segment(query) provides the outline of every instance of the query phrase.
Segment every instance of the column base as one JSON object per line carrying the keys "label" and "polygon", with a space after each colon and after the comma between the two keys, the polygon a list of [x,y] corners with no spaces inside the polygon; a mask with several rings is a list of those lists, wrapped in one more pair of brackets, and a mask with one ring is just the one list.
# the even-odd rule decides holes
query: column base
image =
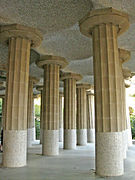
{"label": "column base", "polygon": [[77,145],[83,146],[87,145],[87,129],[78,129],[77,132]]}
{"label": "column base", "polygon": [[42,150],[42,154],[48,156],[52,156],[59,155],[59,130],[43,130],[43,141]]}
{"label": "column base", "polygon": [[64,149],[76,149],[76,129],[65,129],[64,132]]}
{"label": "column base", "polygon": [[26,161],[27,147],[27,130],[5,130],[4,133],[4,139],[3,154],[3,158],[2,162],[4,167],[22,167],[26,165]]}
{"label": "column base", "polygon": [[27,129],[27,147],[32,147],[32,145],[35,140],[35,128],[34,127],[32,128]]}
{"label": "column base", "polygon": [[122,132],[110,132],[102,133],[98,132],[100,133],[96,133],[96,174],[100,176],[118,176],[123,175],[124,171],[123,154],[121,153],[122,151],[123,146],[122,137]]}
{"label": "column base", "polygon": [[91,143],[95,143],[95,129],[87,129],[87,142]]}
{"label": "column base", "polygon": [[59,131],[59,142],[63,142],[63,128],[60,128]]}

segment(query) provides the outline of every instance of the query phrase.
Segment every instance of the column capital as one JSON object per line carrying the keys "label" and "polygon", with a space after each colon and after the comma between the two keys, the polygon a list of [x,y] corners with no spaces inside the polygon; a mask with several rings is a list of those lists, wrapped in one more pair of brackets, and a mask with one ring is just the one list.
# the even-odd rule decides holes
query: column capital
{"label": "column capital", "polygon": [[76,88],[85,88],[86,90],[91,89],[91,85],[89,84],[78,84],[77,83]]}
{"label": "column capital", "polygon": [[37,29],[25,26],[18,24],[12,24],[10,25],[6,25],[0,26],[0,41],[5,42],[6,40],[7,42],[9,38],[17,37],[15,38],[19,37],[23,38],[28,39],[31,41],[31,45],[32,47],[36,47],[40,45],[43,38],[42,35]]}
{"label": "column capital", "polygon": [[42,91],[43,90],[43,86],[38,86],[36,87],[37,91]]}
{"label": "column capital", "polygon": [[99,9],[93,10],[89,12],[85,17],[80,20],[79,24],[81,33],[85,35],[86,36],[91,37],[92,33],[92,29],[96,26],[102,24],[110,24],[110,23],[118,27],[117,34],[118,32],[118,35],[122,34],[124,32],[128,29],[129,25],[129,19],[127,14],[125,13],[112,8],[113,7],[108,7],[110,8]]}
{"label": "column capital", "polygon": [[131,55],[130,51],[129,51],[125,49],[118,48],[120,61],[122,62],[122,64],[128,61],[129,61],[129,60],[131,56]]}
{"label": "column capital", "polygon": [[78,81],[82,79],[82,76],[79,74],[69,72],[67,73],[61,73],[61,77],[60,78],[61,80],[70,79],[76,79],[74,80]]}
{"label": "column capital", "polygon": [[44,68],[44,65],[51,64],[56,64],[60,66],[61,69],[62,67],[62,69],[66,67],[68,64],[68,63],[65,58],[57,56],[47,55],[45,55],[41,57],[40,60],[37,60],[36,63],[38,67],[43,68]]}

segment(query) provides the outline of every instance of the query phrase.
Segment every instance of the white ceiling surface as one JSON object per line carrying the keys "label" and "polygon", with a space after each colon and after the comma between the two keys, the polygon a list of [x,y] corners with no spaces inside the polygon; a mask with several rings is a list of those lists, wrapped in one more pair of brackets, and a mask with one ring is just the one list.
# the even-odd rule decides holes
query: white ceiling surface
{"label": "white ceiling surface", "polygon": [[[135,72],[135,65],[134,61],[135,55],[135,0],[129,0],[131,1],[123,0],[26,0],[1,0],[0,5],[0,24],[8,24],[17,23],[30,26],[39,29],[43,34],[44,38],[42,43],[40,47],[33,49],[41,55],[46,54],[65,57],[70,64],[63,70],[67,72],[69,71],[82,74],[83,78],[82,82],[86,82],[93,83],[93,79],[92,75],[93,73],[92,46],[92,40],[82,35],[79,30],[78,21],[86,14],[93,9],[107,7],[113,7],[117,9],[122,10],[128,13],[130,17],[131,24],[129,30],[121,36],[119,38],[119,47],[127,49],[131,51],[131,60],[124,65],[130,68],[132,72]],[[43,70],[37,67],[34,62],[36,58],[39,59],[38,55],[33,54],[33,60],[31,57],[30,74],[37,77],[43,77]],[[0,64],[7,60],[7,49],[0,44]]]}

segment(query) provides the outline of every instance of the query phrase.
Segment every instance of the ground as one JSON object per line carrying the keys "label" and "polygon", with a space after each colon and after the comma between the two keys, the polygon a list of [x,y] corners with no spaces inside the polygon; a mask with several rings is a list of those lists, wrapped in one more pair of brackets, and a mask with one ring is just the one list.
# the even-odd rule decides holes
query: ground
{"label": "ground", "polygon": [[[88,144],[88,145],[84,147],[80,147],[78,146],[76,150],[63,150],[62,148],[62,144],[60,144],[60,155],[56,157],[45,157],[41,156],[41,145],[36,144],[33,147],[28,149],[28,164],[26,167],[18,168],[0,168],[0,180],[102,180],[106,179],[111,180],[135,180],[135,145],[134,145],[128,149],[127,154],[127,158],[124,163],[125,163],[125,173],[123,176],[119,177],[99,177],[95,175],[94,171],[95,167],[94,162],[95,161],[94,154],[94,144]],[[0,156],[0,162],[2,158],[2,157],[1,153]]]}

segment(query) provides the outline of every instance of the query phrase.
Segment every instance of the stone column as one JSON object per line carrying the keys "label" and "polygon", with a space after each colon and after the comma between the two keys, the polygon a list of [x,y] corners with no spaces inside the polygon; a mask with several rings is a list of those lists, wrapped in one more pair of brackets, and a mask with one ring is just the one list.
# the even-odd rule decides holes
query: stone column
{"label": "stone column", "polygon": [[5,128],[2,126],[4,126],[5,112],[5,95],[0,95],[0,97],[2,100],[2,115],[0,125],[0,131],[1,133],[1,129]]}
{"label": "stone column", "polygon": [[77,145],[79,145],[83,146],[87,145],[87,125],[86,112],[87,114],[86,107],[86,102],[87,104],[86,97],[86,90],[89,89],[90,89],[90,85],[86,84],[77,84]]}
{"label": "stone column", "polygon": [[87,142],[92,143],[96,142],[95,141],[95,117],[94,108],[95,110],[94,105],[94,93],[91,91],[87,91]]}
{"label": "stone column", "polygon": [[28,89],[29,68],[30,46],[34,47],[38,46],[41,42],[42,38],[40,33],[35,29],[20,25],[15,24],[11,25],[0,26],[0,41],[8,41],[9,47],[8,69],[7,78],[6,94],[5,117],[4,135],[3,160],[3,167],[21,167],[26,165],[26,160],[27,138],[27,111]]}
{"label": "stone column", "polygon": [[129,96],[127,88],[129,87],[126,87],[126,112],[127,122],[127,126],[128,140],[128,145],[127,143],[128,147],[132,146],[132,134],[131,130],[130,117],[129,109],[129,105],[127,100]]}
{"label": "stone column", "polygon": [[130,58],[130,52],[124,49],[120,49],[119,47],[119,57],[121,65],[122,72],[121,77],[121,90],[122,98],[121,96],[122,112],[122,127],[123,133],[122,131],[123,137],[123,158],[126,159],[127,155],[126,155],[128,144],[128,138],[127,123],[126,108],[126,98],[125,79],[124,81],[125,77],[127,79],[130,75],[131,77],[131,72],[127,72],[126,69],[123,69],[123,63],[127,62]]}
{"label": "stone column", "polygon": [[64,73],[63,75],[62,73],[61,80],[65,81],[64,82],[64,149],[75,149],[76,147],[76,81],[80,80],[82,79],[81,75],[73,73]]}
{"label": "stone column", "polygon": [[37,63],[38,66],[44,69],[44,79],[43,98],[43,137],[42,154],[47,156],[58,155],[59,153],[59,74],[60,68],[64,68],[67,64],[66,60],[64,58],[55,56],[47,55],[49,56],[43,56]]}
{"label": "stone column", "polygon": [[63,94],[61,91],[59,94],[59,142],[63,142]]}
{"label": "stone column", "polygon": [[27,119],[27,129],[28,127],[27,132],[27,147],[32,147],[33,142],[34,144],[35,138],[35,126],[34,111],[34,102],[33,91],[33,87],[34,83],[37,83],[38,81],[37,79],[33,77],[29,77],[28,93],[28,104]]}
{"label": "stone column", "polygon": [[124,173],[123,163],[122,144],[122,129],[121,120],[122,116],[121,99],[121,86],[120,82],[121,76],[121,70],[119,58],[117,39],[117,36],[121,34],[128,29],[129,25],[128,15],[112,8],[107,8],[101,9],[94,10],[87,14],[80,22],[80,31],[85,35],[93,38],[93,51],[94,73],[94,81],[95,103],[95,113],[96,135],[96,173],[101,176],[118,176]]}
{"label": "stone column", "polygon": [[130,121],[129,112],[127,100],[126,89],[130,87],[130,78],[132,77],[131,75],[131,71],[127,68],[123,68],[124,85],[124,90],[125,106],[125,124],[124,122],[125,127],[124,125],[125,131],[125,136],[126,142],[124,143],[126,143],[125,147],[126,151],[129,145],[130,146],[132,145],[132,141],[131,128]]}
{"label": "stone column", "polygon": [[40,112],[40,144],[44,143],[43,142],[43,86],[39,86],[38,85],[37,90],[41,92],[41,99]]}

